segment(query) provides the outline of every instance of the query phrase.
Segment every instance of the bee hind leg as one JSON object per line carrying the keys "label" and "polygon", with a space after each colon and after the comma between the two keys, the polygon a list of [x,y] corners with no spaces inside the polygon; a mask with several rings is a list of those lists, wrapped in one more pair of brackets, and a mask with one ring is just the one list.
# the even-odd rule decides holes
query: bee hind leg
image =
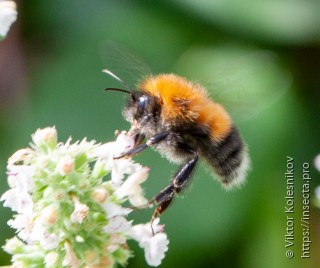
{"label": "bee hind leg", "polygon": [[157,208],[155,210],[153,214],[150,222],[153,235],[154,235],[153,223],[155,219],[161,215],[169,206],[173,199],[174,195],[179,193],[185,188],[189,181],[191,177],[192,172],[194,169],[198,160],[198,154],[193,151],[195,154],[195,156],[180,168],[177,172],[170,184],[166,187],[150,201],[157,204]]}

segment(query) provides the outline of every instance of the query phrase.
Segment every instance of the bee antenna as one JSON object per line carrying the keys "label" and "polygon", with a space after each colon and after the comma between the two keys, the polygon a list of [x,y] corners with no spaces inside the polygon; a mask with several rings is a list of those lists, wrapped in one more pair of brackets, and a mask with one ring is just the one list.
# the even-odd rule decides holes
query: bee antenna
{"label": "bee antenna", "polygon": [[133,90],[132,89],[129,85],[120,78],[113,73],[109,70],[107,69],[105,69],[101,71],[109,75],[123,84],[128,90],[113,88],[108,88],[105,90],[112,90],[124,92],[132,95]]}
{"label": "bee antenna", "polygon": [[124,89],[114,88],[106,88],[105,91],[112,91],[110,90],[122,92],[132,95],[132,92]]}

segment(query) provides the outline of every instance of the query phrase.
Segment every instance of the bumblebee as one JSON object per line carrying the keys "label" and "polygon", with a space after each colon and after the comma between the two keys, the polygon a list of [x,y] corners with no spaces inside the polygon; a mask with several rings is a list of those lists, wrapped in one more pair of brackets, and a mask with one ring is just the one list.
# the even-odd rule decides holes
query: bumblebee
{"label": "bumblebee", "polygon": [[225,188],[229,189],[233,187],[242,185],[245,181],[250,162],[246,146],[231,118],[224,108],[210,99],[205,88],[184,78],[174,74],[162,74],[155,76],[150,76],[140,82],[138,90],[134,90],[109,70],[103,71],[122,83],[128,89],[109,88],[105,89],[124,92],[129,95],[128,102],[123,111],[124,118],[132,125],[128,135],[135,136],[135,145],[131,150],[116,158],[130,157],[143,151],[149,146],[171,161],[181,165],[168,185],[150,200],[149,204],[155,203],[157,206],[152,217],[152,221],[167,209],[176,194],[180,193],[188,183],[200,157],[206,160],[215,175]]}

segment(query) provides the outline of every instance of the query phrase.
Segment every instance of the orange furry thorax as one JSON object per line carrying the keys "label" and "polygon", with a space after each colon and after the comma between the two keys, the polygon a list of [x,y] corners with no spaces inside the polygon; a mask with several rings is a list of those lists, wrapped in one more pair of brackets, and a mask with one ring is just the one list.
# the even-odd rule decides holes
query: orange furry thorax
{"label": "orange furry thorax", "polygon": [[163,122],[173,124],[173,125],[181,123],[185,124],[194,123],[207,126],[210,130],[213,139],[222,139],[228,134],[231,128],[232,124],[231,118],[222,106],[214,102],[208,98],[206,90],[200,85],[189,81],[179,76],[172,74],[161,74],[156,76],[152,76],[144,80],[140,85],[141,90],[152,96],[158,98],[162,108],[161,117]]}

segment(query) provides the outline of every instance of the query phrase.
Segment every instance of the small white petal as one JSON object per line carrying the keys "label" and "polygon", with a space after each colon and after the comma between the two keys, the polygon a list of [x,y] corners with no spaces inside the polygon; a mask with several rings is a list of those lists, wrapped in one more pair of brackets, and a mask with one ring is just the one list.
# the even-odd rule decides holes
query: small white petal
{"label": "small white petal", "polygon": [[117,137],[116,141],[117,147],[118,152],[114,152],[116,153],[121,154],[133,148],[135,142],[134,140],[134,136],[126,135],[126,132],[121,132]]}
{"label": "small white petal", "polygon": [[109,244],[107,248],[108,251],[113,252],[117,250],[120,246],[126,243],[126,237],[124,235],[115,233],[112,233],[108,242],[108,244]]}
{"label": "small white petal", "polygon": [[147,199],[141,194],[141,195],[139,194],[135,195],[129,196],[129,200],[132,205],[136,207],[142,207],[146,205],[148,203],[148,199]]}
{"label": "small white petal", "polygon": [[125,208],[123,207],[114,203],[112,203],[108,201],[107,201],[102,204],[102,205],[107,214],[107,217],[110,219],[117,216],[127,216],[132,210],[133,209]]}
{"label": "small white petal", "polygon": [[22,261],[16,260],[16,258],[14,258],[18,255],[13,255],[12,260],[12,266],[11,264],[10,268],[26,268],[26,266],[24,262]]}
{"label": "small white petal", "polygon": [[96,178],[100,177],[102,173],[109,173],[110,169],[107,165],[105,161],[101,159],[97,159],[94,165],[92,172],[92,178]]}
{"label": "small white petal", "polygon": [[4,201],[4,202],[3,206],[11,208],[13,211],[17,211],[18,203],[17,193],[20,191],[18,190],[14,188],[15,189],[10,189],[4,193],[1,197],[0,201]]}
{"label": "small white petal", "polygon": [[45,231],[45,230],[42,223],[39,219],[37,219],[33,221],[32,226],[32,231],[31,229],[30,235],[28,240],[31,242],[37,242],[41,240]]}
{"label": "small white petal", "polygon": [[163,230],[163,225],[158,225],[159,221],[158,217],[153,223],[153,228],[155,232],[155,235],[153,235],[150,223],[146,224],[141,224],[133,226],[129,235],[134,239],[138,241],[140,247],[144,248],[145,252],[145,256],[147,263],[151,266],[156,266],[160,265],[162,260],[165,256],[165,252],[168,250],[168,246],[169,242],[166,234],[162,232]]}
{"label": "small white petal", "polygon": [[127,221],[123,216],[118,216],[114,217],[109,220],[109,224],[104,228],[104,231],[108,233],[115,233],[124,232],[128,231],[131,227],[131,222]]}
{"label": "small white petal", "polygon": [[28,242],[32,243],[33,242],[40,242],[41,246],[43,246],[43,248],[47,250],[51,250],[55,248],[59,245],[59,240],[56,234],[53,234],[49,233],[43,224],[41,219],[39,218],[33,222],[32,230],[28,239]]}
{"label": "small white petal", "polygon": [[17,229],[18,231],[22,229],[27,227],[29,225],[30,219],[27,214],[19,214],[14,216],[14,219],[10,219],[8,222],[8,225],[12,228]]}
{"label": "small white petal", "polygon": [[27,241],[29,237],[33,227],[32,216],[31,214],[19,214],[14,216],[14,219],[12,219],[8,221],[8,225],[12,228],[16,229],[18,233],[18,237],[22,239],[23,241]]}
{"label": "small white petal", "polygon": [[136,172],[141,169],[141,165],[133,162],[131,159],[120,159],[116,160],[112,160],[111,164],[110,162],[110,167],[112,171],[111,175],[111,179],[112,183],[116,186],[120,186],[122,183],[125,176],[125,174],[131,174]]}
{"label": "small white petal", "polygon": [[151,266],[159,266],[164,258],[165,257],[165,253],[168,249],[168,246],[169,242],[165,233],[159,233],[155,235],[154,235],[149,241],[145,243],[144,248],[145,252],[145,256],[147,263]]}
{"label": "small white petal", "polygon": [[159,224],[160,220],[161,219],[157,218],[153,221],[152,225],[152,229],[151,227],[151,223],[142,224],[134,225],[131,230],[130,236],[134,239],[139,242],[150,239],[153,235],[152,230],[153,229],[155,233],[156,234],[160,232],[163,232],[164,228],[164,225],[161,225]]}
{"label": "small white petal", "polygon": [[114,157],[118,156],[131,149],[134,145],[134,137],[125,135],[125,133],[120,133],[117,137],[116,141],[103,144],[97,147],[94,151],[95,156],[109,160]]}
{"label": "small white petal", "polygon": [[1,1],[0,4],[0,36],[5,37],[9,29],[13,22],[15,22],[15,21],[17,17],[16,4],[12,1]]}
{"label": "small white petal", "polygon": [[108,142],[110,143],[106,143],[99,146],[93,150],[93,155],[100,158],[107,160],[107,161],[114,157],[113,156],[112,153],[113,155],[114,142]]}
{"label": "small white petal", "polygon": [[4,193],[1,197],[0,201],[4,201],[3,207],[8,207],[15,211],[19,213],[27,213],[32,211],[33,207],[33,202],[29,194],[16,188],[12,188],[14,189],[10,189]]}
{"label": "small white petal", "polygon": [[142,189],[140,185],[142,183],[146,180],[148,176],[149,168],[141,168],[139,171],[134,173],[130,175],[124,183],[116,190],[115,194],[120,198],[122,198],[128,196],[130,203],[134,206],[142,206],[146,204],[147,204],[148,200],[144,197],[142,193],[143,193]]}
{"label": "small white petal", "polygon": [[40,240],[40,244],[42,245],[44,249],[48,250],[52,250],[59,246],[59,240],[57,235],[55,234],[51,234],[47,232],[44,232],[43,235],[42,239]]}
{"label": "small white petal", "polygon": [[45,263],[46,267],[56,267],[56,266],[58,259],[59,256],[58,253],[54,252],[49,252],[45,257]]}
{"label": "small white petal", "polygon": [[23,165],[19,166],[11,165],[12,166],[8,166],[8,183],[11,188],[18,188],[19,190],[28,192],[32,190],[34,187],[34,183],[33,179],[34,169],[32,166],[27,166]]}
{"label": "small white petal", "polygon": [[15,236],[12,238],[7,240],[5,245],[3,247],[4,251],[5,251],[10,254],[14,254],[14,253],[17,249],[18,248],[23,246],[25,244],[22,241]]}
{"label": "small white petal", "polygon": [[60,151],[62,155],[65,154],[73,155],[86,154],[88,158],[95,158],[95,156],[92,152],[99,146],[97,145],[96,145],[94,140],[92,141],[87,141],[87,139],[85,138],[81,141],[80,142],[78,141],[72,144],[71,143],[71,138],[69,138],[67,142],[64,144],[59,144],[58,150]]}
{"label": "small white petal", "polygon": [[118,135],[116,142],[111,142],[98,146],[94,151],[94,155],[105,160],[108,166],[112,171],[111,177],[112,181],[115,186],[119,186],[121,184],[125,174],[129,174],[134,173],[137,169],[141,167],[139,164],[135,164],[131,159],[114,159],[114,157],[121,155],[130,149],[134,146],[134,137],[125,135],[125,132]]}

